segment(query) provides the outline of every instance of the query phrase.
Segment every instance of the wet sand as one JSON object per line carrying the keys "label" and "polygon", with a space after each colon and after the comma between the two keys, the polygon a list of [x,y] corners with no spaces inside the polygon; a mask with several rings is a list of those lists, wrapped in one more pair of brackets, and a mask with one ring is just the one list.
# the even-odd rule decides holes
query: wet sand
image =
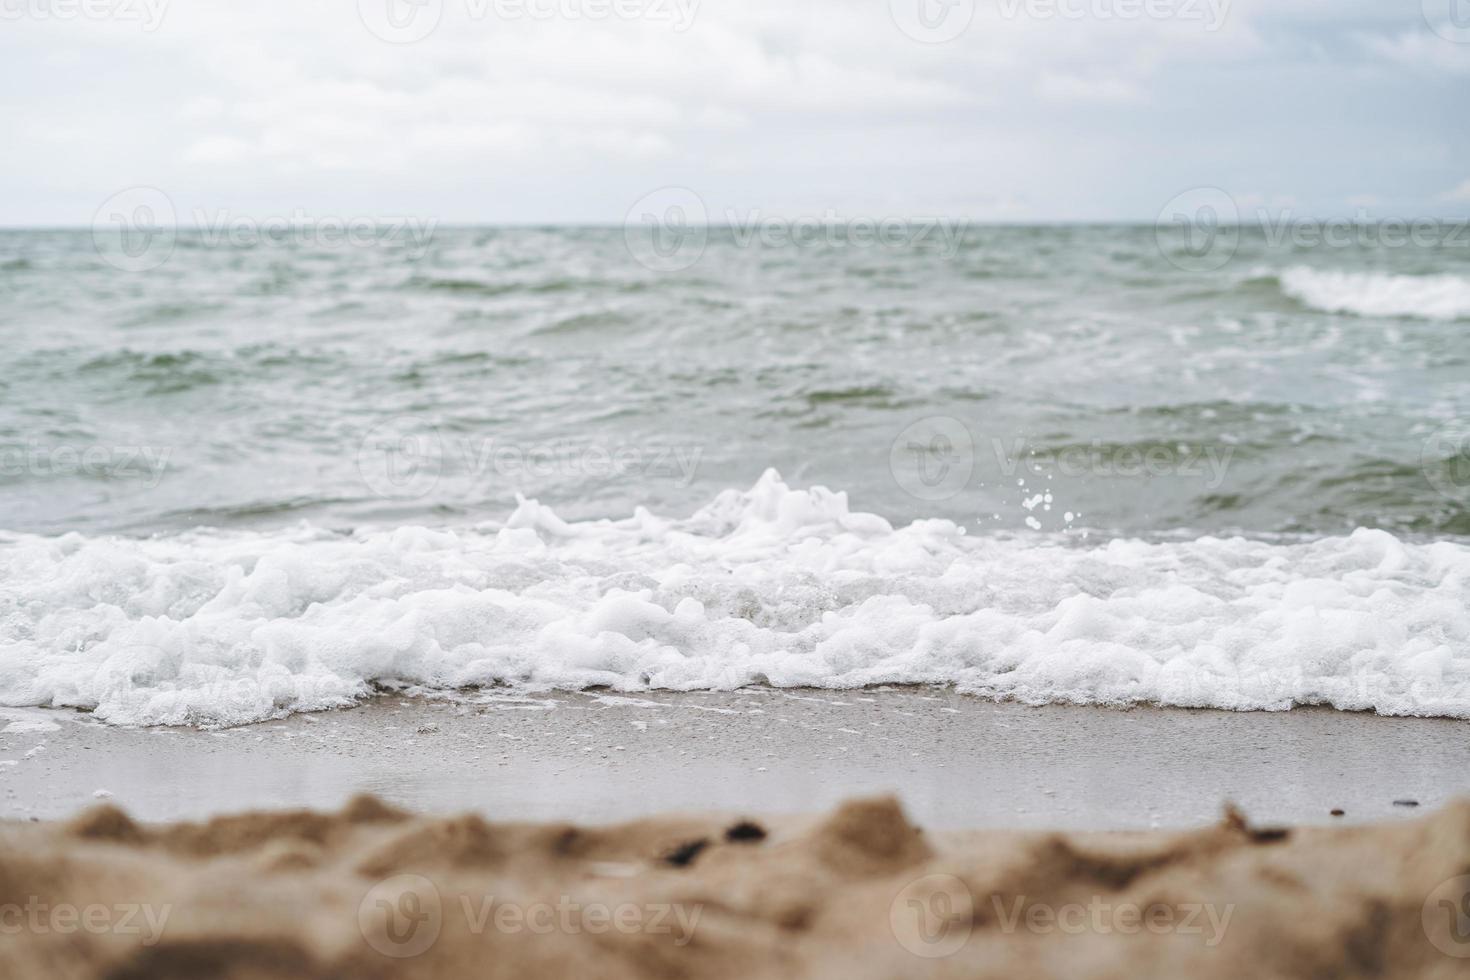
{"label": "wet sand", "polygon": [[1470,726],[1453,720],[1390,718],[1322,710],[1258,713],[995,704],[939,689],[901,688],[846,692],[747,690],[740,692],[642,695],[556,694],[534,699],[484,695],[475,703],[386,695],[357,708],[222,731],[116,729],[74,712],[0,709],[0,819],[64,819],[106,797],[140,819],[160,822],[256,809],[335,808],[364,791],[419,813],[477,812],[495,820],[564,820],[598,823],[676,812],[815,813],[857,796],[892,792],[923,827],[1097,830],[1199,827],[1216,821],[1226,800],[1237,803],[1253,820],[1294,825],[1372,822],[1413,817],[1470,793]]}

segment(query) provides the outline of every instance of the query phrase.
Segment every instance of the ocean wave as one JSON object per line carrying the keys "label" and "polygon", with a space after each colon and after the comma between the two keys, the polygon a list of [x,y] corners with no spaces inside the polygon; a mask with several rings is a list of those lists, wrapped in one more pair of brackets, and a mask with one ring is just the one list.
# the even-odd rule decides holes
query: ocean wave
{"label": "ocean wave", "polygon": [[1382,273],[1327,271],[1300,266],[1285,270],[1279,277],[1281,289],[1288,296],[1314,309],[1366,316],[1404,317],[1438,320],[1470,319],[1470,279],[1455,275],[1397,275]]}
{"label": "ocean wave", "polygon": [[1397,715],[1470,717],[1470,550],[1456,543],[1410,544],[1373,529],[1299,545],[1215,538],[1167,542],[1117,540],[1089,546],[1062,539],[972,537],[948,520],[923,520],[897,530],[879,516],[851,511],[842,492],[790,489],[770,472],[749,492],[726,491],[689,519],[662,518],[640,508],[627,520],[568,523],[535,501],[523,501],[504,524],[336,533],[305,526],[271,533],[199,531],[143,540],[104,537],[11,535],[0,540],[0,705],[80,707],[116,724],[221,726],[349,705],[386,682],[454,689],[493,684],[565,689],[730,689],[753,684],[847,688],[896,683],[950,684],[979,695],[1033,702],[1165,705],[1277,710],[1308,703]]}

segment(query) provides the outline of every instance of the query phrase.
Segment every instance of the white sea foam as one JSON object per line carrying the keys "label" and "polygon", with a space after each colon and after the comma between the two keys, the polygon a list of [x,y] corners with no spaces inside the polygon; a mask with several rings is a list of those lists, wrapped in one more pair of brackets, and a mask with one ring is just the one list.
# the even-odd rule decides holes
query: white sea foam
{"label": "white sea foam", "polygon": [[1034,702],[1135,703],[1277,710],[1308,702],[1384,713],[1470,717],[1470,548],[1455,543],[1409,544],[1379,530],[1291,545],[1213,538],[1167,544],[1120,540],[1083,548],[1046,537],[1003,539],[967,536],[950,521],[929,520],[896,530],[880,517],[850,511],[845,493],[791,490],[770,472],[749,493],[726,492],[690,519],[665,519],[640,510],[628,520],[568,524],[537,502],[523,502],[505,524],[450,531],[412,527],[344,535],[308,528],[266,534],[199,532],[154,539],[12,536],[0,544],[0,704],[85,706],[112,723],[221,725],[349,704],[381,680],[449,688],[502,683],[546,688],[725,689],[756,683],[834,688],[909,682],[953,683],[964,691]]}
{"label": "white sea foam", "polygon": [[1325,271],[1299,266],[1284,271],[1280,277],[1282,290],[1288,295],[1315,309],[1331,312],[1342,312],[1365,316],[1401,316],[1440,320],[1452,320],[1470,316],[1470,279],[1454,275],[1396,275],[1380,273]]}

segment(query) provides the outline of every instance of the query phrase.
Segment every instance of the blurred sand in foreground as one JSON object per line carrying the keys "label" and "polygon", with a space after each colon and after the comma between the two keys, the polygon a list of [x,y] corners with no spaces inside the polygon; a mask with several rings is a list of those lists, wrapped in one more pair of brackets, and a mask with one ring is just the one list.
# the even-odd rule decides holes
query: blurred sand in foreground
{"label": "blurred sand in foreground", "polygon": [[664,816],[599,827],[491,823],[478,816],[418,817],[361,796],[337,812],[259,813],[168,825],[139,825],[113,805],[96,806],[65,823],[0,823],[0,976],[169,980],[175,978],[739,977],[830,976],[853,977],[1464,977],[1470,969],[1470,861],[1470,799],[1420,818],[1391,824],[1290,830],[1256,827],[1232,809],[1213,827],[1185,832],[1067,834],[991,831],[928,833],[912,824],[894,798],[852,801],[821,817],[768,821],[756,815]]}

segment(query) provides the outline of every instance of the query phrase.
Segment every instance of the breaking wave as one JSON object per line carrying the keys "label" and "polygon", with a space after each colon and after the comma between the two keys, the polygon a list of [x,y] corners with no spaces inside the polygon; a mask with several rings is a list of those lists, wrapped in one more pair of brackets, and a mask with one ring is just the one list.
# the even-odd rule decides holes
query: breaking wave
{"label": "breaking wave", "polygon": [[74,706],[115,724],[220,726],[348,705],[388,683],[451,689],[490,685],[569,689],[728,689],[755,684],[844,688],[897,683],[946,683],[978,695],[1024,701],[1280,710],[1308,703],[1397,715],[1470,717],[1470,547],[1451,542],[1412,544],[1373,529],[1297,545],[1210,537],[1163,543],[1121,539],[1088,545],[1066,537],[973,537],[949,520],[922,520],[897,530],[880,516],[851,511],[844,493],[790,489],[770,471],[748,492],[726,491],[689,519],[662,518],[640,508],[626,520],[567,523],[535,501],[523,501],[507,521],[453,530],[413,527],[342,534],[304,526],[272,532],[197,531],[148,539],[15,535],[0,538],[0,705]]}
{"label": "breaking wave", "polygon": [[1284,271],[1280,277],[1281,288],[1285,294],[1314,309],[1365,316],[1408,317],[1437,320],[1452,320],[1470,317],[1470,279],[1448,274],[1419,276],[1378,273],[1325,271],[1299,266]]}

